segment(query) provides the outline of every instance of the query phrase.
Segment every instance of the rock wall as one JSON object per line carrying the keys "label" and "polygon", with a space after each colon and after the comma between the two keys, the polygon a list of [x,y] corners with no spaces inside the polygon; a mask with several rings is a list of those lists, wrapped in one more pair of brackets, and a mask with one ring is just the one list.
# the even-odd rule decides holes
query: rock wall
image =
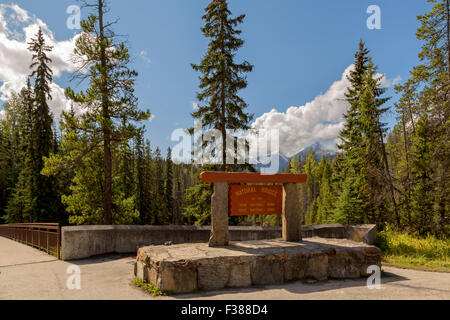
{"label": "rock wall", "polygon": [[[208,243],[211,233],[211,227],[173,226],[79,226],[75,227],[62,227],[62,260],[72,260],[88,258],[93,256],[111,253],[136,253],[139,247],[153,245],[162,245],[169,241],[174,244],[191,243]],[[363,242],[367,244],[373,244],[376,237],[376,225],[353,226],[335,225],[316,226],[302,227],[303,238],[315,237],[345,239]],[[245,227],[229,227],[230,241],[241,241],[275,239],[283,237],[281,228]]]}

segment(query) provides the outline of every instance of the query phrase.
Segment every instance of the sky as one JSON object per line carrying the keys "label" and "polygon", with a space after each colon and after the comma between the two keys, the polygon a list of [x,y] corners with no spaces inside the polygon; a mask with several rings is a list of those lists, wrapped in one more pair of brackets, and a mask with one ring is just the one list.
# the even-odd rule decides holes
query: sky
{"label": "sky", "polygon": [[[388,89],[387,96],[394,96],[387,106],[392,106],[397,99],[392,86],[406,80],[412,67],[419,63],[417,56],[421,46],[415,35],[418,24],[416,16],[428,12],[432,6],[424,0],[348,0],[344,1],[326,0],[228,0],[233,15],[247,14],[244,23],[240,26],[245,43],[236,56],[237,61],[247,60],[254,65],[254,71],[248,75],[248,88],[240,92],[249,106],[248,111],[254,114],[253,128],[280,128],[280,147],[283,154],[290,156],[319,141],[327,149],[333,150],[344,123],[342,116],[349,106],[342,99],[348,84],[346,77],[354,60],[354,54],[361,38],[365,41],[380,74],[384,76],[383,83]],[[135,86],[140,108],[152,111],[152,119],[145,122],[147,137],[153,146],[164,150],[177,144],[169,139],[175,129],[193,127],[192,111],[195,105],[199,82],[197,73],[191,68],[190,63],[199,63],[207,49],[208,41],[201,33],[202,16],[209,0],[110,0],[110,20],[121,18],[114,28],[116,33],[124,36],[133,58],[132,67],[140,73]],[[66,11],[69,6],[82,4],[75,0],[20,0],[10,1],[0,0],[0,98],[2,102],[14,91],[18,91],[23,86],[30,62],[26,43],[41,26],[54,50],[52,55],[54,76],[52,110],[56,118],[68,106],[63,91],[68,85],[76,90],[82,89],[69,79],[75,68],[70,59],[76,37],[80,30],[70,30],[66,23],[70,15]],[[369,30],[366,21],[372,15],[366,12],[370,5],[377,5],[381,10],[381,29]],[[383,120],[391,127],[395,122],[395,112],[389,112]],[[85,19],[89,9],[82,9],[81,16]]]}

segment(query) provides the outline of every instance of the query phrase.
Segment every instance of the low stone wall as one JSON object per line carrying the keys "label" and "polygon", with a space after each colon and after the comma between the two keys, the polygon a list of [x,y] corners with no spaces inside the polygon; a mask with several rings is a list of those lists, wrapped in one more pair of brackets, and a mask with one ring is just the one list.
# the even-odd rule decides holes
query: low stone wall
{"label": "low stone wall", "polygon": [[[62,242],[61,247],[63,260],[74,260],[87,258],[98,255],[112,253],[135,253],[140,247],[152,245],[162,245],[169,241],[174,244],[191,243],[208,243],[212,227],[172,226],[78,226],[76,227],[62,227]],[[353,226],[335,225],[322,225],[318,226],[302,227],[302,233],[304,238],[316,237],[345,239],[345,238],[370,244],[374,243],[376,236],[376,229],[374,225]],[[282,234],[281,228],[245,227],[229,227],[230,241],[244,241],[274,239],[281,238]]]}
{"label": "low stone wall", "polygon": [[[189,243],[207,243],[210,237],[211,227],[175,226],[78,226],[74,227],[62,227],[62,242],[61,247],[63,260],[72,260],[88,258],[93,256],[110,253],[136,253],[139,247],[154,245],[162,245],[169,241],[174,244]],[[231,241],[242,241],[272,239],[281,238],[281,228],[243,227],[230,227],[230,237]]]}
{"label": "low stone wall", "polygon": [[332,224],[327,225],[320,225],[308,226],[302,227],[302,234],[304,238],[318,237],[325,238],[346,239],[371,245],[375,244],[377,234],[377,230],[376,225],[372,224],[364,225],[352,225]]}

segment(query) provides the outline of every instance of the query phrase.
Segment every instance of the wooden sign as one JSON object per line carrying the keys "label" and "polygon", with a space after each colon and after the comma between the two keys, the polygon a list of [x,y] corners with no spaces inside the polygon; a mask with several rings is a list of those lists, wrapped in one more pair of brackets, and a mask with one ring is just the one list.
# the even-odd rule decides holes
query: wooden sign
{"label": "wooden sign", "polygon": [[230,216],[255,215],[282,215],[282,186],[251,186],[231,185],[229,190],[230,202],[229,210]]}

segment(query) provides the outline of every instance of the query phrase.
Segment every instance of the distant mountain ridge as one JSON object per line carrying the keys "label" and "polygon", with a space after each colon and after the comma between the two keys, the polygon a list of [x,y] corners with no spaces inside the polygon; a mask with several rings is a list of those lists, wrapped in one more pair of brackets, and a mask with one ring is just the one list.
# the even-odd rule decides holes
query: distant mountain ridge
{"label": "distant mountain ridge", "polygon": [[[323,156],[327,157],[325,158],[331,157],[333,160],[336,155],[336,152],[327,150],[318,142],[305,148],[301,151],[295,155],[296,158],[300,158],[305,159],[308,155],[310,148],[314,151],[317,161],[320,161]],[[279,172],[281,172],[288,167],[290,162],[294,156],[288,157],[281,153],[278,155],[279,159]],[[255,166],[257,172],[261,170],[262,165],[259,164]]]}

